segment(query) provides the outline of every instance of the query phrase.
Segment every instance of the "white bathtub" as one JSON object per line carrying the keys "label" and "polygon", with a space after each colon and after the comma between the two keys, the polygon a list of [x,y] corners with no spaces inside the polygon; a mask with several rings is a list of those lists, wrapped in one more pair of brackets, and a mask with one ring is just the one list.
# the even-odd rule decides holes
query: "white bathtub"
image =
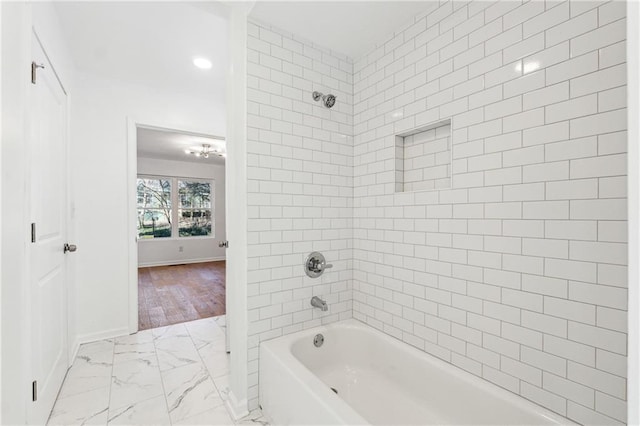
{"label": "white bathtub", "polygon": [[[349,320],[304,331],[261,343],[260,348],[260,403],[266,417],[275,425],[294,425],[303,424],[326,425],[331,424],[354,425],[362,424],[389,425],[447,424],[454,425],[537,425],[572,424],[569,420],[440,360],[355,320]],[[322,347],[314,347],[313,338],[319,332],[325,337]]]}

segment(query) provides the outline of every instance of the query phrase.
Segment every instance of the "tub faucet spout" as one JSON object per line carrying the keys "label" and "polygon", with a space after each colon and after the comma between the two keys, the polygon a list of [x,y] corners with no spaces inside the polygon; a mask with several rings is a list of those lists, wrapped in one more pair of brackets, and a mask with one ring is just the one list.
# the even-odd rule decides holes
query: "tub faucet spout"
{"label": "tub faucet spout", "polygon": [[328,311],[328,306],[326,302],[317,296],[313,296],[311,300],[311,304],[312,306],[320,309],[324,312]]}

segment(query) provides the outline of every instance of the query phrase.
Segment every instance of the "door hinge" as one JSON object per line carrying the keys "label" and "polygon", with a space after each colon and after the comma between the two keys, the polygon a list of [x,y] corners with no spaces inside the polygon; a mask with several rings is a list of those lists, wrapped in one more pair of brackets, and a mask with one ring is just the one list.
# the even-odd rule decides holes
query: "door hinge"
{"label": "door hinge", "polygon": [[37,386],[37,382],[35,379],[32,383],[32,400],[33,402],[37,401],[37,390],[38,392]]}
{"label": "door hinge", "polygon": [[31,64],[31,80],[32,84],[36,84],[37,69],[40,68],[45,68],[45,66],[41,64],[37,64],[34,60]]}
{"label": "door hinge", "polygon": [[34,243],[36,242],[36,225],[35,223],[31,223],[31,242]]}

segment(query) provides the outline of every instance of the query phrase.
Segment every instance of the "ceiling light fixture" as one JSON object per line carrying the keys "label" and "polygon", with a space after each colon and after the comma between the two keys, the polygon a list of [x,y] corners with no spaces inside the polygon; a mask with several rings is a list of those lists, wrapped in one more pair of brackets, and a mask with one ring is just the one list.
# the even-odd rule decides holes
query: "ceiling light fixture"
{"label": "ceiling light fixture", "polygon": [[209,60],[205,58],[201,57],[197,57],[193,59],[193,63],[197,68],[204,69],[211,69],[212,67],[212,62]]}
{"label": "ceiling light fixture", "polygon": [[203,144],[201,149],[196,148],[185,150],[185,153],[189,155],[193,155],[197,157],[209,158],[211,156],[226,157],[226,153],[221,150],[222,149],[217,148],[213,148],[208,144]]}

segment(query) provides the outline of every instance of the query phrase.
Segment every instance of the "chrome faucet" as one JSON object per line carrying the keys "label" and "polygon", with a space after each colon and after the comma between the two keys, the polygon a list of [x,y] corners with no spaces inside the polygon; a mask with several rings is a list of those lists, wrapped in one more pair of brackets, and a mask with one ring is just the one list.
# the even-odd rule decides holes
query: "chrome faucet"
{"label": "chrome faucet", "polygon": [[312,278],[316,278],[322,275],[325,270],[333,267],[332,263],[327,265],[325,257],[321,253],[317,252],[311,252],[307,257],[304,264],[305,273]]}
{"label": "chrome faucet", "polygon": [[317,296],[313,296],[310,302],[312,306],[320,309],[324,312],[328,311],[328,306],[326,302]]}

